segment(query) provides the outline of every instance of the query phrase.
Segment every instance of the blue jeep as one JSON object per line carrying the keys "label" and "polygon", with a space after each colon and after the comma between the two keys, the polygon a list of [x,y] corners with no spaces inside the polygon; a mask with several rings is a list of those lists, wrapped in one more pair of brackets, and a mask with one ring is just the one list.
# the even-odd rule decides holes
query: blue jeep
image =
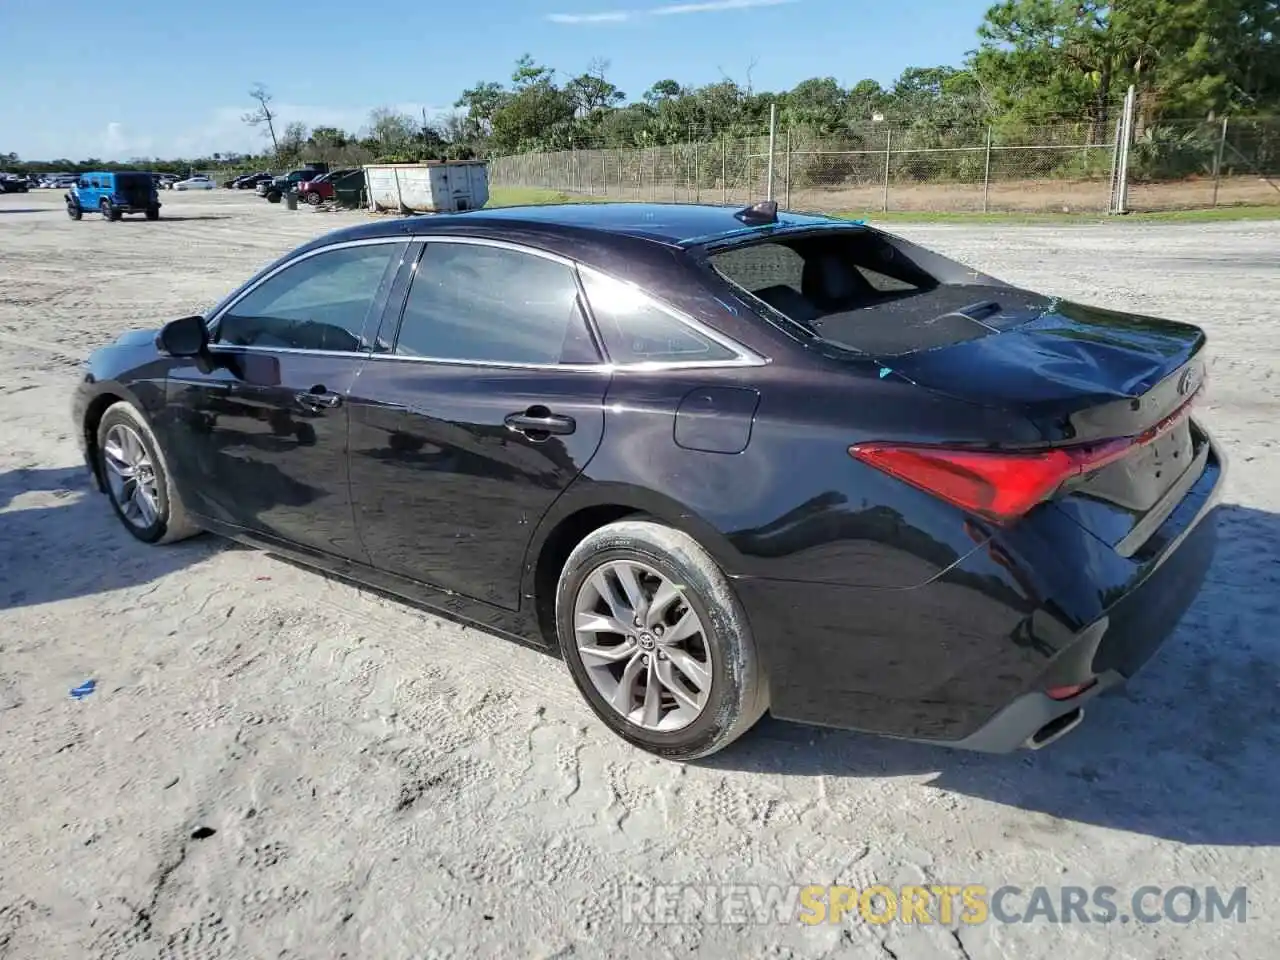
{"label": "blue jeep", "polygon": [[119,220],[124,213],[144,213],[147,220],[158,220],[161,206],[153,175],[143,172],[92,172],[81,175],[65,196],[67,212],[71,220],[80,220],[84,212],[98,212],[107,220]]}

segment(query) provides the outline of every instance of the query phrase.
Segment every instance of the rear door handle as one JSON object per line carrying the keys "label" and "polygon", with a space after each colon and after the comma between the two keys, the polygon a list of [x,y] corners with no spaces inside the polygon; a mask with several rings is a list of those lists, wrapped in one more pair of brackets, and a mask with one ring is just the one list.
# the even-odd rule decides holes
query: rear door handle
{"label": "rear door handle", "polygon": [[342,403],[342,398],[340,394],[320,390],[299,393],[295,395],[295,400],[302,406],[314,410],[338,407]]}
{"label": "rear door handle", "polygon": [[571,435],[576,429],[576,423],[572,417],[554,414],[544,409],[531,408],[527,411],[509,414],[504,420],[506,426],[511,430],[528,436],[532,439],[541,439],[551,435]]}

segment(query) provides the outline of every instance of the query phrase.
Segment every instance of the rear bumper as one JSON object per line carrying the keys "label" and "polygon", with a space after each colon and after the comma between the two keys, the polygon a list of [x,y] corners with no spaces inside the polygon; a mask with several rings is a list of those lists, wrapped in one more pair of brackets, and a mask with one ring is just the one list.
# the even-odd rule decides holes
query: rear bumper
{"label": "rear bumper", "polygon": [[[997,752],[1045,745],[1078,723],[1086,702],[1135,675],[1171,633],[1199,591],[1216,548],[1216,512],[1226,465],[1216,445],[1203,475],[1160,528],[1164,549],[1144,562],[1122,557],[1065,515],[1052,510],[1026,529],[996,535],[929,583],[910,589],[890,590],[750,579],[737,581],[770,685],[771,711],[780,718],[974,750]],[[1055,701],[1044,690],[1090,681],[1095,684],[1074,698]]]}

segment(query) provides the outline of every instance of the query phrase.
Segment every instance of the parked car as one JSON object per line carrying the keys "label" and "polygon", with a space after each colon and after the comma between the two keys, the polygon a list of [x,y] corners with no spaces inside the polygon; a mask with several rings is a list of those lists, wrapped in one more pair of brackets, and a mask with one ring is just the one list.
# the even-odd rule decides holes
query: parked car
{"label": "parked car", "polygon": [[361,169],[340,169],[317,177],[311,180],[298,182],[297,189],[299,199],[313,205],[318,205],[325,201],[334,199],[336,186],[356,176],[363,178],[364,174]]}
{"label": "parked car", "polygon": [[208,177],[203,175],[196,175],[186,179],[175,181],[170,188],[176,191],[197,190],[210,190],[215,188],[215,182]]}
{"label": "parked car", "polygon": [[25,177],[21,177],[11,174],[5,173],[0,175],[0,193],[25,193],[29,191],[29,184]]}
{"label": "parked car", "polygon": [[265,185],[259,184],[257,188],[258,193],[269,201],[275,203],[280,201],[286,193],[297,189],[298,184],[314,179],[328,172],[328,166],[324,164],[312,164],[303,168],[292,171],[282,176],[276,177]]}
{"label": "parked car", "polygon": [[356,225],[313,240],[264,269],[207,312],[123,336],[89,358],[73,404],[74,429],[93,477],[130,535],[157,544],[208,530],[445,610],[471,624],[558,648],[580,692],[603,723],[631,743],[670,759],[703,757],[724,748],[768,710],[779,717],[977,750],[1042,748],[1077,725],[1088,702],[1142,667],[1196,596],[1213,554],[1224,457],[1191,409],[1205,377],[1204,334],[1198,327],[1071,302],[1010,285],[892,235],[851,221],[780,213],[768,202],[746,208],[614,203],[495,209]]}
{"label": "parked car", "polygon": [[166,174],[158,174],[157,183],[160,189],[172,189],[173,185],[184,178],[174,174],[164,173]]}
{"label": "parked car", "polygon": [[229,186],[234,189],[248,189],[253,187],[260,182],[272,180],[274,175],[266,172],[259,172],[236,177],[223,186]]}
{"label": "parked car", "polygon": [[136,172],[90,172],[82,175],[64,196],[68,216],[73,220],[80,220],[84,212],[96,212],[101,214],[104,220],[113,221],[121,219],[122,215],[141,213],[149,220],[158,220],[161,206],[152,174]]}

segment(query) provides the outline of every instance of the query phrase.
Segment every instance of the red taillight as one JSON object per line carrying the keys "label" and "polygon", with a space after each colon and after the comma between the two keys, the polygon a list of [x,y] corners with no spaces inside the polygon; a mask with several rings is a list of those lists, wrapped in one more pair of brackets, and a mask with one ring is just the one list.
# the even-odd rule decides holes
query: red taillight
{"label": "red taillight", "polygon": [[1068,480],[1090,473],[1126,456],[1134,447],[1149,443],[1165,432],[1186,413],[1190,399],[1173,414],[1138,436],[1106,441],[1088,446],[1065,447],[1023,452],[989,452],[927,446],[874,443],[852,445],[848,452],[855,458],[968,511],[998,522],[1007,522],[1022,515],[1051,496]]}
{"label": "red taillight", "polygon": [[[966,510],[999,522],[1020,516],[1055,492],[1067,480],[1084,472],[1083,454],[1062,448],[1028,453],[990,453],[928,447],[865,444],[852,446],[849,451],[855,458]],[[1114,459],[1122,455],[1130,444],[1123,440],[1124,449],[1104,449],[1101,455]]]}
{"label": "red taillight", "polygon": [[1090,689],[1097,683],[1097,679],[1093,678],[1083,683],[1053,687],[1048,688],[1045,692],[1048,697],[1056,701],[1062,701],[1070,699],[1079,695]]}

